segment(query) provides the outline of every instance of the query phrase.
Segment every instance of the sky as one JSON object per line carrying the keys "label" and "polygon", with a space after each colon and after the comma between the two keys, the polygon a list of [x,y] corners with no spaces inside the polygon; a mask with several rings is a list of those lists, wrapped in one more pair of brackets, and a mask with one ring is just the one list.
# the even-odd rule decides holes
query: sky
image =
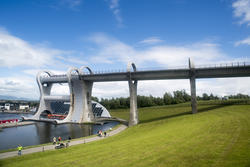
{"label": "sky", "polygon": [[[42,70],[49,70],[56,74],[62,74],[67,72],[68,68],[75,67],[88,66],[94,71],[119,70],[126,70],[128,62],[134,62],[138,69],[163,69],[187,67],[189,57],[193,60],[196,66],[238,62],[246,62],[250,64],[250,0],[27,0],[23,1],[17,0],[0,0],[0,95],[20,97],[38,100],[40,95],[36,80],[36,74]],[[197,95],[205,93],[223,96],[240,93],[250,95],[250,78],[199,79],[196,83]],[[160,97],[165,93],[183,89],[190,93],[189,80],[162,80],[158,81],[138,81],[138,95],[151,95]],[[103,83],[94,83],[92,95],[100,98],[129,97],[128,82],[105,82]],[[52,89],[52,95],[68,94],[68,88],[66,84],[61,85],[57,84]]]}

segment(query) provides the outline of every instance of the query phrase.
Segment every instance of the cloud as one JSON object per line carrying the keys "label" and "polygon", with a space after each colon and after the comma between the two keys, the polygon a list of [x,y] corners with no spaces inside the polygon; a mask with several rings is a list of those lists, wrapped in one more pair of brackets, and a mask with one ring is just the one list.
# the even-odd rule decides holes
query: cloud
{"label": "cloud", "polygon": [[108,0],[109,4],[109,6],[110,10],[114,13],[113,14],[115,17],[118,23],[118,26],[122,27],[120,26],[124,25],[122,23],[123,21],[120,13],[119,4],[119,0]]}
{"label": "cloud", "polygon": [[[211,42],[198,42],[182,45],[169,45],[157,44],[153,46],[141,47],[130,45],[107,35],[98,33],[89,38],[96,46],[95,56],[90,59],[100,60],[99,63],[104,64],[104,63],[113,64],[126,64],[131,61],[136,63],[137,68],[142,69],[144,68],[153,69],[152,67],[171,68],[175,68],[188,67],[188,58],[191,57],[197,66],[202,65],[211,65],[223,63],[227,63],[237,61],[239,62],[243,60],[242,58],[232,58],[226,55],[220,48],[219,44]],[[222,79],[197,79],[197,95],[202,95],[202,93],[212,93],[219,96],[229,95],[239,93],[250,94],[250,90],[246,86],[250,84],[250,78],[226,78]],[[154,81],[139,81],[138,86],[138,95],[152,95],[161,97],[166,92],[172,92],[176,90],[184,89],[188,92],[190,92],[190,87],[189,80],[158,80]],[[100,98],[125,97],[129,96],[128,86],[128,82],[109,82],[105,83],[94,83],[93,92],[93,96],[96,96]]]}
{"label": "cloud", "polygon": [[39,4],[41,3],[45,3],[43,4],[48,5],[48,3],[50,8],[51,6],[51,8],[59,10],[60,9],[69,9],[73,11],[77,11],[79,10],[79,6],[81,6],[83,0],[54,0],[52,1],[46,1],[42,2],[44,1],[39,2]]}
{"label": "cloud", "polygon": [[[153,45],[141,46],[135,46],[121,41],[113,37],[100,33],[92,35],[89,39],[90,42],[94,43],[95,49],[91,51],[96,56],[88,57],[88,61],[82,60],[79,56],[73,56],[76,52],[72,51],[68,52],[42,46],[34,45],[10,34],[6,31],[2,30],[0,33],[0,56],[1,62],[0,67],[11,67],[20,66],[19,70],[22,74],[17,76],[15,71],[11,74],[6,72],[9,77],[0,77],[0,95],[10,95],[20,97],[27,97],[35,99],[39,99],[39,91],[35,77],[38,71],[47,69],[57,74],[67,73],[65,66],[63,70],[58,68],[58,64],[72,63],[73,64],[98,63],[102,65],[106,63],[109,65],[125,65],[131,61],[136,63],[137,68],[147,68],[152,69],[152,67],[168,68],[188,65],[188,58],[192,57],[196,65],[203,64],[213,64],[235,60],[225,55],[221,50],[218,44],[211,42],[198,42],[181,45],[169,45],[158,42]],[[240,93],[250,94],[249,90],[246,86],[250,84],[250,78],[235,78],[231,79],[209,79],[197,80],[197,96],[205,92],[220,95],[226,95]],[[139,81],[138,88],[138,95],[145,95],[161,96],[166,92],[172,92],[176,90],[186,89],[188,93],[190,89],[189,80],[162,80],[160,81]],[[106,98],[117,97],[129,97],[128,82],[107,82],[105,83],[94,83],[93,92],[93,96]],[[52,89],[52,94],[57,95],[61,95],[69,93],[67,84],[60,85],[56,84]],[[237,58],[238,62],[242,58]]]}
{"label": "cloud", "polygon": [[197,93],[198,95],[202,95],[202,93],[212,93],[219,96],[226,96],[239,93],[246,94],[250,95],[250,91],[247,87],[250,83],[250,78],[248,77],[241,77],[237,78],[227,78],[209,79],[198,79],[197,82]]}
{"label": "cloud", "polygon": [[240,18],[240,22],[238,23],[242,24],[246,23],[249,27],[250,25],[250,0],[236,0],[232,5],[232,6],[234,9],[234,16],[238,18]]}
{"label": "cloud", "polygon": [[97,97],[101,99],[102,98],[122,97],[127,97],[129,96],[128,83],[126,82],[105,82],[101,83],[97,82],[99,83],[94,83],[93,87],[92,96],[93,96]]}
{"label": "cloud", "polygon": [[38,99],[39,95],[39,91],[37,85],[36,87],[36,82],[34,78],[33,77],[23,76],[16,76],[12,77],[0,77],[0,94],[2,95],[20,97],[32,99]]}
{"label": "cloud", "polygon": [[56,60],[55,58],[56,56],[66,54],[66,52],[61,50],[48,48],[40,46],[33,45],[28,42],[21,39],[12,35],[5,31],[0,31],[0,67],[13,67],[17,66],[34,67],[38,67],[36,68],[43,67],[49,65],[55,64]]}
{"label": "cloud", "polygon": [[53,84],[51,91],[51,95],[69,95],[70,94],[69,91],[69,87],[67,83],[65,84]]}
{"label": "cloud", "polygon": [[49,70],[44,69],[40,69],[34,68],[36,69],[28,69],[21,71],[26,75],[27,74],[35,78],[38,73],[38,72],[43,71],[49,71],[56,75],[66,74],[65,73],[67,72],[65,71],[55,70],[47,69]]}
{"label": "cloud", "polygon": [[83,0],[60,0],[60,5],[67,7],[73,10],[77,10],[77,7],[81,5],[82,1]]}
{"label": "cloud", "polygon": [[88,62],[82,59],[76,57],[70,56],[57,56],[57,58],[64,61],[65,62],[74,64],[83,65],[87,65],[88,63]]}
{"label": "cloud", "polygon": [[151,38],[147,38],[143,40],[138,42],[140,44],[149,44],[147,45],[155,44],[163,42],[163,40],[162,40],[158,37],[149,37]]}
{"label": "cloud", "polygon": [[124,62],[126,63],[130,61],[130,56],[134,56],[136,54],[134,48],[114,38],[104,35],[106,34],[101,34],[99,33],[94,35],[89,38],[91,42],[95,42],[93,43],[95,44],[97,49],[94,51],[97,53],[93,53],[97,56],[92,56],[90,60],[93,62],[98,63],[109,63],[109,64],[118,62],[116,63]]}
{"label": "cloud", "polygon": [[90,59],[97,62],[94,63],[98,63],[97,60],[101,60],[100,63],[106,63],[104,62],[113,63],[122,63],[127,64],[128,62],[132,62],[136,63],[140,67],[154,67],[154,66],[167,68],[186,65],[189,57],[193,59],[195,63],[200,64],[213,64],[232,60],[223,53],[220,49],[218,44],[209,42],[198,42],[185,45],[158,45],[143,47],[137,47],[127,44],[116,39],[108,36],[104,34],[94,34],[90,39],[96,46],[95,56]]}
{"label": "cloud", "polygon": [[248,37],[247,38],[240,41],[237,41],[235,44],[235,46],[244,45],[250,45],[250,36]]}
{"label": "cloud", "polygon": [[[226,96],[239,93],[246,94],[250,95],[250,91],[248,87],[250,83],[250,78],[219,78],[215,79],[196,79],[196,92],[197,96],[202,96],[203,93],[213,94],[219,96]],[[186,90],[189,95],[190,93],[190,84],[188,79],[184,80],[184,79],[178,80],[165,80],[143,81],[138,81],[138,86],[137,95],[143,95],[147,96],[152,95],[158,97],[163,97],[164,93],[168,92],[172,93],[173,91],[180,90]],[[129,93],[128,82],[109,82],[101,83],[97,82],[99,83],[94,83],[92,95],[99,98],[99,99],[103,98],[122,97],[128,97]]]}

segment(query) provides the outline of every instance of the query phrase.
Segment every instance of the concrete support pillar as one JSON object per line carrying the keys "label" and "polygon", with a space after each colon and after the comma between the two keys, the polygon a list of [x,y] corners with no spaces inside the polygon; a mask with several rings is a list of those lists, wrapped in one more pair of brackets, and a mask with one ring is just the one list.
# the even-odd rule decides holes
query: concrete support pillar
{"label": "concrete support pillar", "polygon": [[137,100],[137,85],[138,81],[136,80],[133,81],[131,77],[131,65],[134,71],[136,71],[136,67],[134,63],[129,63],[127,69],[129,77],[129,81],[128,82],[129,86],[130,100],[130,113],[129,126],[133,126],[138,124],[139,120],[138,119]]}
{"label": "concrete support pillar", "polygon": [[192,112],[193,114],[197,113],[197,106],[196,93],[196,89],[195,74],[195,68],[194,64],[189,57],[189,61],[190,77],[190,84],[191,98],[191,102]]}
{"label": "concrete support pillar", "polygon": [[[92,94],[93,82],[87,81],[83,81],[85,80],[81,79],[82,83],[83,91],[82,90],[83,96],[83,110],[82,112],[83,114],[81,119],[80,122],[84,122],[84,123],[88,122],[92,122],[94,121],[94,117],[92,109],[92,98],[91,100]],[[91,75],[92,74],[93,74],[92,70],[88,67],[87,66],[84,66],[80,67],[79,71],[81,75],[84,75],[84,71],[82,70],[87,69]]]}
{"label": "concrete support pillar", "polygon": [[70,92],[70,107],[69,112],[67,116],[64,120],[60,121],[56,121],[59,123],[67,122],[82,123],[88,123],[93,122],[94,116],[92,111],[92,107],[91,98],[92,92],[93,82],[85,81],[80,78],[80,77],[72,77],[72,71],[75,71],[77,74],[79,76],[79,74],[83,74],[81,67],[80,70],[77,68],[70,68],[67,73]]}
{"label": "concrete support pillar", "polygon": [[51,110],[50,102],[45,100],[44,96],[49,96],[51,93],[51,89],[53,84],[52,83],[48,84],[49,83],[43,83],[42,85],[40,78],[41,80],[41,75],[44,73],[46,73],[49,77],[53,75],[51,72],[47,71],[40,71],[37,75],[36,77],[37,83],[39,87],[40,94],[40,98],[39,107],[36,113],[32,118],[32,119],[39,120],[40,118],[41,113],[46,110],[52,111]]}

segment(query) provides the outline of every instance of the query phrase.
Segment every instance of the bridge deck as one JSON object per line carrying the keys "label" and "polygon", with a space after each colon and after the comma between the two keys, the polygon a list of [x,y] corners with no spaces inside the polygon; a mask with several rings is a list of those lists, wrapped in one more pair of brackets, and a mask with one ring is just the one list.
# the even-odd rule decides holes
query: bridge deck
{"label": "bridge deck", "polygon": [[[79,79],[80,78],[86,81],[100,82],[115,81],[128,81],[131,76],[132,81],[133,80],[153,80],[176,79],[189,79],[191,70],[189,69],[169,69],[165,70],[150,70],[146,71],[126,72],[116,72],[112,73],[90,74],[83,75],[77,76],[79,75],[73,75],[74,80],[75,79]],[[242,66],[217,67],[199,68],[195,68],[194,70],[195,74],[195,78],[214,78],[237,77],[245,77],[250,76],[250,65],[240,65]],[[66,75],[53,75],[55,76],[41,78],[42,83],[67,83],[68,79]]]}

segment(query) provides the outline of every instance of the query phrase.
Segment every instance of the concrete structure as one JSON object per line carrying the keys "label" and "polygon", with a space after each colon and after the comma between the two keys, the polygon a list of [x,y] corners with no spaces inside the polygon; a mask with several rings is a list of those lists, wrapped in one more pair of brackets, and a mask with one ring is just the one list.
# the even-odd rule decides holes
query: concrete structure
{"label": "concrete structure", "polygon": [[129,126],[132,126],[138,124],[139,119],[138,118],[137,101],[137,85],[138,81],[136,80],[133,81],[131,77],[131,66],[134,72],[136,72],[136,67],[134,63],[129,63],[127,67],[128,77],[129,90],[130,96],[130,113]]}
{"label": "concrete structure", "polygon": [[197,113],[197,107],[196,92],[196,87],[195,76],[196,72],[195,74],[195,68],[194,63],[190,60],[192,59],[189,59],[189,63],[190,75],[190,86],[191,98],[191,102],[192,112],[193,114]]}
{"label": "concrete structure", "polygon": [[[51,77],[55,76],[51,72],[47,71],[42,71],[37,74],[37,82],[39,87],[40,93],[40,102],[38,110],[34,116],[29,118],[23,117],[24,120],[37,120],[56,123],[58,124],[65,123],[90,123],[94,122],[96,117],[111,117],[107,109],[97,102],[91,101],[91,97],[93,82],[84,80],[80,78],[80,75],[84,75],[83,69],[87,69],[91,73],[93,72],[87,67],[81,67],[80,69],[74,68],[70,68],[67,73],[67,80],[70,92],[70,95],[56,96],[51,95],[51,90],[54,83],[53,82],[47,83],[41,81],[42,78],[47,77]],[[45,113],[49,114],[53,113],[52,104],[54,102],[69,102],[69,106],[68,113],[65,119],[61,120],[54,120],[41,118],[42,113],[47,112]],[[79,77],[71,77],[76,75]],[[41,74],[47,74],[45,76]]]}
{"label": "concrete structure", "polygon": [[[41,98],[40,96],[40,107],[34,119],[38,119],[38,115],[40,115],[42,111],[51,109],[50,108],[48,101],[58,100],[63,101],[70,99],[70,108],[68,116],[62,121],[58,121],[58,123],[73,122],[79,123],[86,122],[92,122],[94,119],[91,102],[91,96],[93,84],[94,82],[117,81],[128,81],[130,97],[130,116],[129,125],[132,126],[138,124],[137,97],[137,85],[139,80],[152,80],[175,79],[190,79],[192,113],[197,113],[196,91],[196,87],[195,80],[198,78],[214,78],[237,77],[246,77],[250,76],[250,64],[241,63],[233,64],[224,64],[212,66],[204,66],[195,68],[194,64],[189,58],[189,67],[187,68],[160,70],[137,71],[135,64],[131,63],[129,64],[126,72],[116,72],[98,73],[94,73],[87,67],[81,67],[80,69],[74,68],[69,69],[66,75],[53,75],[52,73],[44,71],[47,73],[47,77],[42,77],[39,72],[37,77],[37,81],[40,89]],[[53,83],[68,83],[70,88],[70,97],[66,96],[50,96],[51,87]],[[87,69],[89,73],[84,73],[82,69]]]}

